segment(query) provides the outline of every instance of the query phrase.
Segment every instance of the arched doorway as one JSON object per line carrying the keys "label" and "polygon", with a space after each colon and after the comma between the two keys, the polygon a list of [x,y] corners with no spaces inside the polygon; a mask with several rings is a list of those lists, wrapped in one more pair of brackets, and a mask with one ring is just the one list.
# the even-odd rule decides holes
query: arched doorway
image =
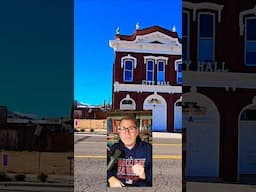
{"label": "arched doorway", "polygon": [[183,122],[183,127],[186,128],[186,143],[186,176],[191,177],[197,176],[210,177],[219,177],[219,151],[220,129],[220,121],[219,114],[218,110],[216,106],[207,96],[197,93],[187,93],[182,96],[183,104],[183,112],[182,116]]}
{"label": "arched doorway", "polygon": [[253,103],[254,104],[249,105],[242,109],[239,115],[239,120],[238,124],[239,128],[238,133],[238,179],[241,179],[242,176],[247,177],[250,175],[256,175],[256,142],[255,138],[256,132],[256,96]]}
{"label": "arched doorway", "polygon": [[181,98],[177,100],[174,104],[174,131],[177,132],[181,132],[182,126],[182,97],[179,97]]}
{"label": "arched doorway", "polygon": [[144,110],[152,110],[152,129],[153,131],[166,132],[167,130],[167,105],[165,100],[162,96],[155,94],[153,94],[149,96],[144,100],[143,107]]}

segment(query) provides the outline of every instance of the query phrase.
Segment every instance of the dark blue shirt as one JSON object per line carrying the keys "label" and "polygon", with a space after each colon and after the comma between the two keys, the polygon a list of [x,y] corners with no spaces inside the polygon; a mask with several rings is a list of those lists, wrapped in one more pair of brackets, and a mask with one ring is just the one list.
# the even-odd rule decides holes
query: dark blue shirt
{"label": "dark blue shirt", "polygon": [[[136,144],[132,149],[128,149],[123,143],[120,139],[118,143],[116,143],[111,146],[110,150],[108,153],[108,163],[110,160],[110,156],[114,154],[115,150],[118,149],[122,151],[122,153],[118,160],[118,161],[114,167],[109,171],[107,171],[107,179],[108,179],[112,176],[114,176],[120,180],[121,182],[127,186],[152,186],[152,146],[148,143],[141,141],[140,137],[138,136],[136,140]],[[134,164],[140,164],[144,165],[145,175],[146,176],[145,180],[141,179],[134,175],[131,168]]]}

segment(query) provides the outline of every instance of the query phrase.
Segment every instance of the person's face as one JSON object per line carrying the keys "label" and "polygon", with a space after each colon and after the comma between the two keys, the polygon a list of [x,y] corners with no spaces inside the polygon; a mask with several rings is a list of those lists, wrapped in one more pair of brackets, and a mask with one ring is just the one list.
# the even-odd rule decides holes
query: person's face
{"label": "person's face", "polygon": [[136,139],[139,133],[139,131],[136,127],[136,124],[131,120],[122,120],[120,123],[119,128],[121,128],[121,130],[119,130],[119,136],[121,140],[127,148],[128,147],[133,147],[136,143]]}

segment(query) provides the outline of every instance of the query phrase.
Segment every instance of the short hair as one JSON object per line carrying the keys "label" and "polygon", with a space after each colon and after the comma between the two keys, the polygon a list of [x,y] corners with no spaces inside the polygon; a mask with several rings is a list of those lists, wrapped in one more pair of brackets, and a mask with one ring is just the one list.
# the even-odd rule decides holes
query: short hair
{"label": "short hair", "polygon": [[136,119],[134,115],[133,116],[131,115],[127,116],[122,117],[119,123],[119,126],[123,120],[128,120],[133,121],[133,122],[137,128],[139,124],[139,123],[137,119]]}

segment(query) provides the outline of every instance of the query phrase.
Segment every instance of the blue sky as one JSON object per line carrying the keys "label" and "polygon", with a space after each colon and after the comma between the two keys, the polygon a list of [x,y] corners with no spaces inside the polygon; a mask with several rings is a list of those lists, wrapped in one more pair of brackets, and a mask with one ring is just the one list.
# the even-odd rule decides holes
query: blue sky
{"label": "blue sky", "polygon": [[140,29],[148,27],[153,25],[157,25],[171,30],[174,24],[176,27],[179,37],[181,37],[181,0],[121,0],[117,1],[95,0],[75,0],[75,16],[74,31],[75,35],[74,42],[74,56],[75,60],[74,65],[74,82],[75,88],[74,97],[78,101],[95,105],[99,104],[103,104],[104,100],[107,102],[111,102],[112,94],[112,73],[114,58],[114,53],[113,49],[109,47],[109,40],[114,39],[116,27],[120,27],[120,34],[129,35],[134,33],[136,23],[139,21]]}

